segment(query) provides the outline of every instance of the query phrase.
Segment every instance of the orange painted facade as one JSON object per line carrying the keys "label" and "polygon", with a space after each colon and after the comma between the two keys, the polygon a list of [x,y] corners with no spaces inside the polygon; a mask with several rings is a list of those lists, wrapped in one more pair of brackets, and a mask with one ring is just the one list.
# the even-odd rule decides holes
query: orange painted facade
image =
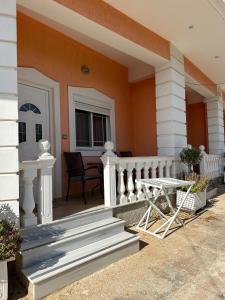
{"label": "orange painted facade", "polygon": [[157,54],[167,59],[171,58],[170,57],[170,43],[165,39],[148,29],[114,8],[108,4],[101,0],[75,0],[77,1],[69,0],[54,0],[57,2],[93,21],[128,39]]}
{"label": "orange painted facade", "polygon": [[[62,133],[69,135],[68,86],[92,87],[107,95],[115,101],[116,138],[117,150],[132,149],[133,144],[131,120],[130,89],[128,81],[128,72],[127,68],[96,52],[86,47],[56,31],[18,12],[18,66],[28,67],[32,67],[60,83],[61,108],[61,125]],[[90,75],[84,75],[80,69],[82,64],[88,65],[90,69]],[[66,140],[62,140],[62,152],[69,150],[69,138]],[[65,168],[63,165],[63,178],[65,178]]]}
{"label": "orange painted facade", "polygon": [[139,156],[153,156],[157,155],[157,147],[156,124],[156,108],[155,85],[155,78],[152,78],[136,83],[131,84],[131,97],[132,109],[133,131],[133,143],[134,155]]}
{"label": "orange painted facade", "polygon": [[187,140],[188,144],[191,144],[194,148],[198,148],[200,145],[204,145],[206,147],[206,151],[208,151],[208,134],[207,117],[207,113],[206,104],[202,102],[199,103],[191,104],[186,105],[187,131]]}
{"label": "orange painted facade", "polygon": [[184,57],[184,66],[185,72],[195,79],[196,80],[201,84],[203,85],[212,92],[216,95],[217,93],[217,87],[215,82],[214,82],[210,79],[198,68],[186,57]]}

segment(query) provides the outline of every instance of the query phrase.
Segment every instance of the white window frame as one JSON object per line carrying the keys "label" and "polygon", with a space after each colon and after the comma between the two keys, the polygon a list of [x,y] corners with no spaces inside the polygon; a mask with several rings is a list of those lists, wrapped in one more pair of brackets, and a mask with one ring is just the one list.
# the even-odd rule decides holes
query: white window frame
{"label": "white window frame", "polygon": [[70,135],[70,152],[76,151],[80,151],[83,156],[100,156],[104,150],[104,147],[76,147],[76,129],[75,110],[78,109],[82,110],[82,108],[77,106],[76,102],[78,102],[85,105],[85,104],[90,105],[96,107],[96,113],[102,114],[101,110],[108,110],[109,114],[110,122],[110,126],[111,140],[116,148],[115,141],[115,107],[114,100],[93,88],[88,88],[74,87],[68,86],[69,106],[69,119],[70,131],[69,129]]}

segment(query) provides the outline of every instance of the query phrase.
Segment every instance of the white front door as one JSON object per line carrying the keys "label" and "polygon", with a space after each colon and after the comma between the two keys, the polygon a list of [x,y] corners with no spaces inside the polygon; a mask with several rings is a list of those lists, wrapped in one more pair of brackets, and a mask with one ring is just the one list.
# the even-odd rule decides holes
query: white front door
{"label": "white front door", "polygon": [[38,141],[41,139],[45,139],[50,140],[50,128],[49,103],[49,92],[45,90],[35,87],[19,83],[18,87],[19,103],[19,157],[20,161],[36,159],[39,152],[38,145]]}

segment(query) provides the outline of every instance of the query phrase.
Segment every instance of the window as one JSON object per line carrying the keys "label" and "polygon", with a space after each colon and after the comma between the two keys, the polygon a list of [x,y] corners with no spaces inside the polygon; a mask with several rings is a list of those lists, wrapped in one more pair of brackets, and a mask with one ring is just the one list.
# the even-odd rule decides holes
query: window
{"label": "window", "polygon": [[38,107],[31,103],[26,103],[22,105],[19,109],[19,111],[28,112],[26,111],[31,111],[37,114],[41,114],[41,113]]}
{"label": "window", "polygon": [[114,100],[93,88],[70,87],[68,88],[69,102],[69,113],[70,135],[70,151],[81,151],[83,156],[100,156],[104,150],[104,143],[107,141],[111,141],[115,144],[115,109]]}
{"label": "window", "polygon": [[84,110],[77,109],[75,110],[76,130],[76,146],[79,147],[87,147],[91,148],[96,147],[103,147],[105,142],[110,139],[110,117],[104,114],[96,113]]}
{"label": "window", "polygon": [[42,139],[42,124],[35,124],[36,138],[36,142],[37,142]]}
{"label": "window", "polygon": [[24,122],[20,122],[18,123],[19,139],[19,143],[26,142],[26,123]]}

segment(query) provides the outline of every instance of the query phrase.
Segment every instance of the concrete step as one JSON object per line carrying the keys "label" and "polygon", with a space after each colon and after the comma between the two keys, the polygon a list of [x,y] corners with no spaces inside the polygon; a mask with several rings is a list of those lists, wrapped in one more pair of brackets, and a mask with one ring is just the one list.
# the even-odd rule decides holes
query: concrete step
{"label": "concrete step", "polygon": [[23,275],[30,281],[30,290],[33,295],[33,299],[39,299],[52,292],[86,276],[116,261],[121,258],[136,252],[139,250],[139,240],[135,235],[125,232],[121,232],[102,239],[95,242],[69,252],[61,253],[59,255],[47,260],[42,260],[31,266],[22,270]]}
{"label": "concrete step", "polygon": [[106,219],[112,217],[112,209],[108,208],[103,208],[99,209],[96,209],[85,212],[78,213],[71,216],[54,221],[52,223],[44,225],[39,225],[32,228],[27,228],[22,230],[22,236],[23,242],[21,246],[21,251],[23,251],[44,245],[61,239],[72,234],[70,231],[72,229]]}
{"label": "concrete step", "polygon": [[116,218],[111,217],[104,220],[99,221],[77,227],[78,228],[69,229],[65,234],[55,241],[52,241],[51,235],[47,235],[50,243],[46,243],[33,248],[29,248],[28,250],[24,250],[20,252],[20,257],[21,261],[20,263],[23,268],[26,268],[39,262],[41,257],[41,261],[45,261],[56,256],[62,256],[66,253],[75,249],[79,249],[80,248],[98,241],[124,231],[124,226],[125,222]]}

